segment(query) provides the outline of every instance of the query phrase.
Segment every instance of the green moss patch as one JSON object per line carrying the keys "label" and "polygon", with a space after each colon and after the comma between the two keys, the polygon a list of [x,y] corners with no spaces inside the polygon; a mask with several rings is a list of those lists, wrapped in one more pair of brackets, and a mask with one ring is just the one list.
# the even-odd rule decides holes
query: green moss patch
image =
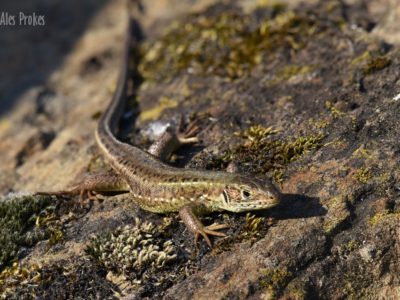
{"label": "green moss patch", "polygon": [[380,212],[371,217],[370,221],[371,225],[375,226],[376,225],[381,222],[385,220],[392,220],[395,222],[396,222],[400,221],[400,211],[395,212],[391,212],[388,210],[384,212]]}
{"label": "green moss patch", "polygon": [[366,51],[352,60],[351,65],[358,68],[361,68],[362,72],[366,75],[368,75],[381,70],[387,67],[391,64],[391,59],[388,57],[384,55],[376,54],[370,52],[370,51]]}
{"label": "green moss patch", "polygon": [[235,134],[242,138],[242,142],[233,148],[225,152],[219,159],[215,159],[212,163],[219,165],[223,168],[227,166],[231,161],[240,162],[243,168],[255,174],[264,174],[269,172],[274,177],[277,182],[283,181],[283,174],[287,165],[297,160],[310,151],[321,147],[323,135],[307,136],[302,136],[292,139],[282,140],[276,137],[278,132],[270,128],[266,128],[260,125],[254,125],[243,131]]}
{"label": "green moss patch", "polygon": [[[246,75],[255,66],[265,62],[271,58],[267,55],[282,49],[296,51],[304,47],[308,38],[316,33],[317,26],[313,18],[309,16],[302,16],[291,10],[285,10],[282,5],[264,8],[264,16],[259,20],[261,10],[257,10],[258,16],[253,13],[246,14],[238,9],[221,9],[217,7],[211,8],[206,14],[193,14],[182,20],[175,22],[157,41],[145,44],[142,50],[143,56],[139,69],[142,75],[149,80],[163,81],[172,77],[183,70],[196,74],[211,74],[232,79]],[[308,71],[303,68],[295,73]]]}
{"label": "green moss patch", "polygon": [[326,205],[328,208],[328,213],[324,220],[323,227],[324,232],[328,235],[332,235],[348,220],[350,216],[350,212],[347,206],[347,200],[346,196],[342,195],[337,195],[339,196],[334,197],[328,201]]}
{"label": "green moss patch", "polygon": [[366,74],[370,74],[383,69],[390,65],[391,61],[388,57],[382,56],[377,56],[379,57],[374,57],[368,60],[367,64],[364,69],[364,73]]}
{"label": "green moss patch", "polygon": [[372,173],[370,169],[368,168],[362,168],[358,170],[357,170],[353,176],[354,179],[363,184],[365,184],[370,180],[372,179]]}
{"label": "green moss patch", "polygon": [[112,283],[106,280],[104,272],[97,266],[92,264],[87,260],[77,260],[71,261],[62,260],[50,265],[40,265],[36,264],[26,265],[20,265],[16,262],[11,266],[4,269],[0,274],[0,299],[66,299],[70,298],[77,299],[113,299],[117,299],[118,291],[118,287]]}
{"label": "green moss patch", "polygon": [[32,196],[28,195],[24,196],[14,195],[4,197],[0,198],[0,242],[1,246],[0,259],[0,269],[17,258],[19,251],[21,247],[30,247],[39,241],[49,238],[52,232],[45,224],[51,219],[55,209],[56,200],[50,197],[44,196]]}
{"label": "green moss patch", "polygon": [[280,291],[282,291],[290,281],[293,276],[293,274],[287,270],[285,269],[263,269],[262,272],[264,276],[263,277],[260,282],[260,285],[265,288],[270,292],[270,298],[274,299]]}

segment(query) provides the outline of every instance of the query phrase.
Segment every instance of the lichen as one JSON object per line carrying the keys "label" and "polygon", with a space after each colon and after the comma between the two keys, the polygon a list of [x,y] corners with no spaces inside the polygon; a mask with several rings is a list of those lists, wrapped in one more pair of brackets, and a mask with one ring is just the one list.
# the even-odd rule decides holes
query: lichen
{"label": "lichen", "polygon": [[141,222],[137,217],[134,226],[129,226],[119,227],[114,231],[105,235],[94,237],[86,249],[87,253],[107,269],[119,274],[123,274],[132,275],[137,274],[138,277],[144,269],[162,269],[166,264],[175,260],[177,256],[177,250],[171,240],[166,240],[160,235],[161,227],[149,222]]}
{"label": "lichen", "polygon": [[32,246],[41,240],[51,237],[52,229],[46,225],[54,218],[53,214],[55,210],[56,200],[50,197],[44,196],[37,196],[12,194],[7,196],[0,198],[0,243],[2,246],[2,250],[0,253],[0,270],[11,261],[17,258],[20,247],[25,247]]}

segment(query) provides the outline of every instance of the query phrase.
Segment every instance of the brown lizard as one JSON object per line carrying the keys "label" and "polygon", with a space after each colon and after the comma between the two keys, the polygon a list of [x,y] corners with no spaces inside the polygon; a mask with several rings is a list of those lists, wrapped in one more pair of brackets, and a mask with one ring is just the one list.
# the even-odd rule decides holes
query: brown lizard
{"label": "brown lizard", "polygon": [[190,231],[195,235],[195,244],[201,235],[211,248],[211,243],[208,235],[226,236],[218,230],[228,227],[224,224],[215,224],[205,227],[197,217],[211,212],[220,211],[240,212],[265,209],[278,205],[280,198],[280,193],[271,182],[246,175],[221,171],[212,171],[178,168],[169,165],[162,161],[182,144],[190,143],[196,140],[168,131],[146,152],[134,146],[119,141],[115,136],[125,105],[128,77],[128,67],[129,51],[132,43],[131,36],[131,30],[134,23],[130,19],[123,62],[121,68],[119,82],[111,103],[102,115],[95,133],[96,141],[102,153],[115,172],[114,174],[100,174],[88,176],[79,184],[69,191],[49,194],[80,194],[82,199],[86,193],[91,197],[97,192],[127,192],[132,199],[142,208],[149,211],[158,213],[179,212],[180,216]]}

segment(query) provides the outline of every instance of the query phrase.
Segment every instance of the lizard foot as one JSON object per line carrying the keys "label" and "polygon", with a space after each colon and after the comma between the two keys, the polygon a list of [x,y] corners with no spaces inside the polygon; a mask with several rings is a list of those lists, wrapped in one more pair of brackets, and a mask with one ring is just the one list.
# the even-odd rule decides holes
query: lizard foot
{"label": "lizard foot", "polygon": [[222,229],[230,227],[225,224],[213,224],[208,226],[204,226],[197,216],[199,214],[206,209],[203,204],[199,203],[192,203],[182,207],[179,211],[179,214],[182,220],[190,231],[194,234],[194,242],[197,247],[197,242],[201,235],[203,237],[210,248],[212,248],[211,242],[208,236],[209,235],[224,237],[226,236],[224,233],[216,231]]}
{"label": "lizard foot", "polygon": [[176,133],[176,135],[181,145],[182,144],[189,144],[198,143],[199,141],[197,135],[200,131],[199,122],[198,120],[194,120],[189,123],[188,126],[184,129],[184,125],[183,117],[181,117],[179,126],[178,127]]}
{"label": "lizard foot", "polygon": [[216,231],[217,230],[228,228],[229,226],[225,224],[211,224],[213,225],[206,226],[202,228],[197,229],[195,233],[195,239],[194,241],[196,245],[200,236],[202,236],[205,240],[209,247],[212,248],[212,245],[208,235],[218,236],[222,237],[226,237],[226,234]]}
{"label": "lizard foot", "polygon": [[[80,185],[78,185],[68,190],[59,191],[53,192],[36,192],[35,195],[42,195],[59,197],[64,199],[73,197],[79,195],[79,204],[83,207],[86,200],[97,200],[97,195],[95,191],[86,189]],[[73,200],[74,202],[77,200]]]}
{"label": "lizard foot", "polygon": [[90,190],[81,189],[80,194],[79,201],[79,205],[80,203],[81,207],[84,207],[84,202],[85,204],[86,200],[93,201],[98,200],[96,191]]}

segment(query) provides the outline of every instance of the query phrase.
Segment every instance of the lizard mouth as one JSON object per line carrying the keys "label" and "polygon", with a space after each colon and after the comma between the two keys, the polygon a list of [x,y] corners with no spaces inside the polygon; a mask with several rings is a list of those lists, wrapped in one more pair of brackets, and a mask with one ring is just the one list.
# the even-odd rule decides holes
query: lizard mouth
{"label": "lizard mouth", "polygon": [[258,201],[254,201],[246,203],[238,203],[229,207],[225,207],[226,210],[233,212],[243,212],[250,211],[263,210],[271,208],[276,206],[280,203],[279,199],[270,199],[267,202],[262,200]]}

